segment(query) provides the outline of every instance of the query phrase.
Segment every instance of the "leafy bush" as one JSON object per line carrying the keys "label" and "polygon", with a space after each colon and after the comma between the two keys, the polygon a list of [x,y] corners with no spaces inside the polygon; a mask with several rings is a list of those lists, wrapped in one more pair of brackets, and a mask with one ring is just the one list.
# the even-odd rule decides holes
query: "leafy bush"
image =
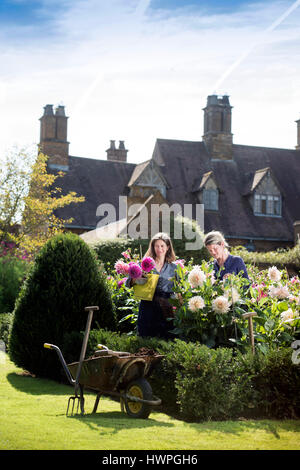
{"label": "leafy bush", "polygon": [[287,348],[277,351],[271,351],[266,355],[259,355],[257,359],[259,362],[259,369],[252,379],[254,389],[258,392],[258,407],[264,415],[271,417],[275,417],[279,419],[290,418],[299,418],[300,414],[300,398],[299,394],[300,386],[300,370],[299,365],[291,363],[291,348]]}
{"label": "leafy bush", "polygon": [[17,296],[18,296],[20,288],[28,270],[30,265],[27,261],[19,257],[10,251],[4,250],[0,253],[0,312],[9,312],[13,310]]}
{"label": "leafy bush", "polygon": [[124,280],[121,275],[113,276],[109,275],[106,279],[109,287],[110,288],[111,298],[116,310],[116,315],[117,323],[116,327],[117,331],[130,333],[136,330],[136,325],[138,313],[139,305],[139,300],[135,299],[132,293],[132,289],[126,287]]}
{"label": "leafy bush", "polygon": [[[194,421],[232,419],[243,417],[261,418],[265,417],[278,418],[295,418],[300,416],[300,397],[298,392],[300,385],[300,368],[291,361],[292,348],[286,348],[279,351],[271,351],[266,354],[256,351],[255,355],[249,352],[243,354],[230,348],[211,349],[198,343],[184,341],[177,339],[173,341],[166,341],[154,338],[145,339],[135,336],[130,336],[106,330],[92,330],[90,337],[87,354],[92,354],[99,342],[114,350],[123,351],[134,353],[141,347],[151,348],[164,355],[164,359],[154,370],[149,380],[153,389],[153,393],[162,399],[161,411],[179,416],[188,421]],[[80,340],[78,336],[77,355],[79,355],[82,339],[82,334]]]}
{"label": "leafy bush", "polygon": [[197,419],[201,420],[220,419],[225,419],[238,416],[243,410],[243,401],[239,400],[241,390],[234,365],[233,350],[228,348],[219,348],[215,350],[208,350],[207,346],[191,343],[183,346],[185,350],[181,357],[182,370],[177,373],[176,382],[176,387],[178,391],[178,401],[180,404],[180,410],[183,416],[187,419]]}
{"label": "leafy bush", "polygon": [[41,250],[24,284],[17,300],[14,312],[14,318],[9,345],[10,356],[17,366],[22,367],[37,375],[58,378],[58,358],[48,350],[43,350],[43,342],[49,342],[57,345],[64,351],[64,336],[72,331],[79,332],[85,329],[87,314],[84,310],[85,306],[99,305],[99,311],[94,313],[93,325],[115,329],[115,314],[110,295],[105,279],[97,265],[95,255],[89,247],[76,235],[70,234],[58,235],[47,242]]}
{"label": "leafy bush", "polygon": [[268,265],[272,266],[274,265],[281,269],[285,269],[287,266],[293,268],[298,272],[300,269],[300,242],[298,242],[293,248],[279,249],[273,251],[263,252],[250,252],[243,247],[240,246],[231,248],[231,253],[235,255],[240,256],[244,259],[245,263],[256,265]]}

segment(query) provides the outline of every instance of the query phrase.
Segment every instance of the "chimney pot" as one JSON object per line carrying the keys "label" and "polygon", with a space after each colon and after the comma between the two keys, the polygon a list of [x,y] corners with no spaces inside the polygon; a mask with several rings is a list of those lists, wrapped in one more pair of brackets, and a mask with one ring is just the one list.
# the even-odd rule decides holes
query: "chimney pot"
{"label": "chimney pot", "polygon": [[64,106],[60,105],[56,108],[55,114],[58,116],[65,116],[65,110]]}
{"label": "chimney pot", "polygon": [[47,104],[44,108],[44,113],[45,117],[47,115],[53,115],[53,105],[49,104]]}

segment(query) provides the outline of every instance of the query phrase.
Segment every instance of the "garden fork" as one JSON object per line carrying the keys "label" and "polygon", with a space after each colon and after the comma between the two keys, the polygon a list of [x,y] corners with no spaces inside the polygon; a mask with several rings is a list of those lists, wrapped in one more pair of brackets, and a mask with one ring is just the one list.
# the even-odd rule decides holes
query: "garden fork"
{"label": "garden fork", "polygon": [[[71,385],[73,385],[75,389],[75,393],[74,396],[69,397],[66,415],[68,416],[69,410],[70,408],[70,414],[73,415],[74,413],[75,403],[77,400],[77,408],[76,413],[78,413],[80,405],[81,414],[84,415],[84,403],[83,388],[79,382],[83,360],[84,360],[86,351],[89,334],[93,315],[93,311],[99,310],[99,306],[93,306],[91,307],[85,307],[85,310],[89,312],[86,325],[82,347],[75,380],[72,376],[69,370],[61,352],[58,346],[52,344],[46,343],[44,345],[45,348],[51,349],[56,351],[58,355],[66,374]],[[71,402],[73,402],[71,408],[70,407]]]}
{"label": "garden fork", "polygon": [[66,415],[68,416],[69,409],[70,407],[70,403],[73,402],[70,415],[72,416],[74,413],[75,403],[77,400],[77,408],[76,412],[78,415],[79,407],[80,405],[81,415],[84,415],[84,404],[83,387],[79,383],[82,366],[83,361],[85,357],[88,339],[90,331],[93,314],[93,311],[99,310],[99,306],[94,306],[90,307],[85,307],[85,310],[88,311],[88,315],[84,337],[80,357],[75,380],[74,384],[75,392],[74,396],[69,397]]}

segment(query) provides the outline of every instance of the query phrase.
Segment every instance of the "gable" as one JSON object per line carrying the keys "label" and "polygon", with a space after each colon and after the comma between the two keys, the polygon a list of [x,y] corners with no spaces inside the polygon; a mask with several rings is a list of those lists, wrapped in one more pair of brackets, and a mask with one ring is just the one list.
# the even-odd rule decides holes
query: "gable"
{"label": "gable", "polygon": [[154,161],[151,160],[137,165],[132,175],[128,184],[130,188],[129,196],[141,196],[148,197],[154,190],[158,190],[166,198],[166,192],[168,185],[166,180],[162,174],[159,168]]}
{"label": "gable", "polygon": [[[253,190],[260,193],[276,195],[280,195],[280,190],[273,177],[269,168],[266,169],[262,171],[257,171],[256,174],[262,174],[262,175],[255,185],[253,184]],[[254,183],[256,178],[254,176]]]}

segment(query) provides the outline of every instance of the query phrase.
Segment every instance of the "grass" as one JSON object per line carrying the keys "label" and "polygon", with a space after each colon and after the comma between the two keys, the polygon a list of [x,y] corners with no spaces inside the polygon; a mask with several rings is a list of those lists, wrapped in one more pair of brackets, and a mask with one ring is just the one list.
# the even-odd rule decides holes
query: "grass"
{"label": "grass", "polygon": [[95,394],[85,394],[87,415],[83,416],[66,417],[67,398],[74,392],[71,387],[50,380],[35,378],[26,374],[9,361],[2,353],[0,360],[0,450],[7,450],[209,450],[300,450],[300,420],[273,421],[269,420],[242,420],[218,422],[187,423],[158,412],[152,412],[147,420],[133,419],[121,412],[119,403],[108,398],[101,398],[96,416],[91,414],[95,398]]}

